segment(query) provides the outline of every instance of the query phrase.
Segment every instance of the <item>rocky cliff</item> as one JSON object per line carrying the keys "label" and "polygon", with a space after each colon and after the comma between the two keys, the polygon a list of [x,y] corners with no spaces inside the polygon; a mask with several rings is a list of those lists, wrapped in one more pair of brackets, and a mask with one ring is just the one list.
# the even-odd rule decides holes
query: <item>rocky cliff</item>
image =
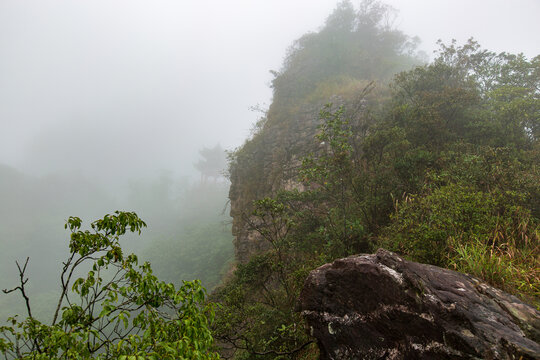
{"label": "rocky cliff", "polygon": [[297,170],[301,163],[301,157],[309,152],[313,147],[313,137],[319,124],[318,115],[318,108],[305,109],[305,110],[284,122],[277,122],[268,121],[263,129],[245,144],[236,154],[232,167],[230,176],[231,184],[229,195],[231,203],[231,215],[233,219],[232,232],[234,237],[235,253],[236,258],[241,264],[247,262],[252,255],[266,250],[268,245],[254,232],[250,230],[246,220],[250,215],[253,201],[274,194],[281,189],[288,190],[302,187],[296,180]]}
{"label": "rocky cliff", "polygon": [[318,339],[322,359],[540,359],[540,313],[516,298],[467,275],[433,266],[410,262],[388,251],[380,250],[375,254],[348,257],[323,266],[311,272],[302,291],[298,307],[307,321],[311,335]]}
{"label": "rocky cliff", "polygon": [[241,263],[247,262],[250,256],[265,249],[266,244],[247,228],[246,218],[250,213],[252,201],[271,195],[282,189],[290,189],[300,187],[295,177],[303,156],[317,150],[318,144],[313,140],[320,123],[318,113],[327,102],[336,105],[345,104],[351,120],[359,120],[353,115],[370,100],[380,99],[380,91],[384,85],[371,93],[369,100],[364,91],[368,86],[371,90],[374,84],[388,83],[396,72],[411,68],[418,61],[414,54],[414,41],[401,32],[388,26],[384,20],[390,9],[380,3],[368,1],[356,10],[350,1],[342,1],[319,31],[308,33],[293,43],[287,53],[281,71],[271,71],[275,77],[272,82],[273,96],[272,103],[256,126],[253,137],[233,153],[230,169],[231,187],[230,191],[231,211],[235,240],[236,258]]}

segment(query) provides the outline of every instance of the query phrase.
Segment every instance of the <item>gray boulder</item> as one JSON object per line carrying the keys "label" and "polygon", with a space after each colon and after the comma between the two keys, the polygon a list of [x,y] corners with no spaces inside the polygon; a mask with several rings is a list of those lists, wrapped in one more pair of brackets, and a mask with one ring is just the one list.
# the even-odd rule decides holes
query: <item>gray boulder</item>
{"label": "gray boulder", "polygon": [[337,260],[312,271],[306,281],[297,306],[307,321],[310,332],[318,341],[322,359],[523,359],[540,359],[540,313],[513,296],[496,289],[470,276],[442,268],[407,261],[392,253],[381,249],[374,255],[354,256]]}

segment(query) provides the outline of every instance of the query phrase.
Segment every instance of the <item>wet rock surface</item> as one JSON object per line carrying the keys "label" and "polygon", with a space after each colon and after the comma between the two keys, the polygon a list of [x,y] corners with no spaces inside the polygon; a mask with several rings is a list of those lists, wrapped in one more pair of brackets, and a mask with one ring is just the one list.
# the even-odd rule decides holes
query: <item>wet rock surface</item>
{"label": "wet rock surface", "polygon": [[305,283],[297,306],[307,321],[310,333],[318,340],[322,359],[540,359],[540,313],[515,297],[503,292],[467,275],[436,267],[407,261],[392,253],[381,249],[376,254],[355,256],[337,260],[312,271]]}

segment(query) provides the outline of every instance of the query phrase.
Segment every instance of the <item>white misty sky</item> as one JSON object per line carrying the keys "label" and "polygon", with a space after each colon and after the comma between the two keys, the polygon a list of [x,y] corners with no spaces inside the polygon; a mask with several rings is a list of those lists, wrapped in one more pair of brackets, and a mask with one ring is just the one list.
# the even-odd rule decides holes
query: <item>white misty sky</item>
{"label": "white misty sky", "polygon": [[[248,109],[252,106],[269,104],[271,96],[269,69],[278,70],[288,46],[304,33],[318,29],[336,4],[333,0],[25,0],[0,0],[0,162],[37,174],[63,170],[97,174],[99,179],[151,176],[167,168],[178,174],[190,173],[199,148],[219,143],[229,149],[241,145],[258,115]],[[455,38],[462,42],[472,35],[486,48],[496,51],[523,52],[530,57],[540,54],[540,21],[540,0],[387,0],[399,12],[394,24],[410,35],[417,35],[423,40],[422,49],[431,54],[437,39],[449,40]]]}

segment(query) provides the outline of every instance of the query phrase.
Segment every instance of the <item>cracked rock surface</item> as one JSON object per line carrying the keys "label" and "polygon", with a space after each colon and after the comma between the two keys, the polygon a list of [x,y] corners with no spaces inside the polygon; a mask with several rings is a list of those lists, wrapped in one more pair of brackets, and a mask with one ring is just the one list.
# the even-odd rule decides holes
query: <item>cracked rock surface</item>
{"label": "cracked rock surface", "polygon": [[393,253],[380,249],[376,254],[355,256],[337,260],[330,264],[326,264],[311,272],[305,283],[297,306],[307,321],[310,332],[318,341],[322,359],[524,359],[540,359],[540,313],[515,297],[492,287],[470,276],[434,266],[407,261]]}

